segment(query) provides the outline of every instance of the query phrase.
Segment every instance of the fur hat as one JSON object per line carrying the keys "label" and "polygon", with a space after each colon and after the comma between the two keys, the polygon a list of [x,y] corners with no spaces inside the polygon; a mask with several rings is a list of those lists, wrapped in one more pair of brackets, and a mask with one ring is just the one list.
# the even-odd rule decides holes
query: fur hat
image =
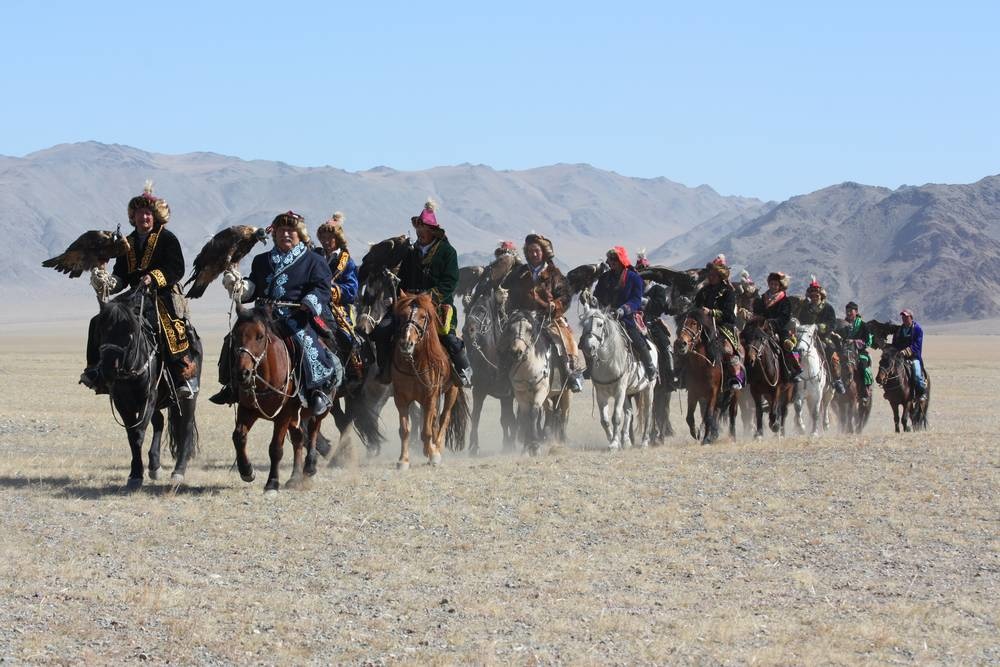
{"label": "fur hat", "polygon": [[845,310],[852,310],[859,311],[859,307],[857,303],[852,301],[849,301],[845,306]]}
{"label": "fur hat", "polygon": [[646,248],[640,248],[637,253],[637,259],[635,263],[635,268],[639,270],[647,268],[650,266],[650,262],[646,255]]}
{"label": "fur hat", "polygon": [[501,240],[494,252],[495,258],[505,254],[516,255],[516,247],[514,242],[509,240]]}
{"label": "fur hat", "polygon": [[428,198],[419,214],[411,218],[411,223],[414,227],[418,224],[423,224],[430,227],[438,229],[442,229],[437,221],[435,212],[437,205],[433,198]]}
{"label": "fur hat", "polygon": [[755,283],[749,272],[744,268],[740,273],[740,278],[739,282],[744,285],[749,286],[754,286]]}
{"label": "fur hat", "polygon": [[707,272],[718,274],[724,281],[729,279],[731,272],[731,268],[727,265],[725,255],[721,253],[705,266]]}
{"label": "fur hat", "polygon": [[332,236],[336,239],[338,248],[347,248],[347,243],[346,236],[343,229],[344,215],[341,211],[337,211],[332,214],[331,218],[320,226],[317,230],[317,235],[321,242],[324,237]]}
{"label": "fur hat", "polygon": [[300,215],[290,210],[285,213],[279,214],[272,222],[267,231],[272,233],[276,228],[287,227],[293,227],[297,232],[301,242],[307,245],[311,245],[311,238],[308,232],[304,218]]}
{"label": "fur hat", "polygon": [[808,296],[813,293],[819,293],[821,297],[821,300],[826,300],[827,294],[825,290],[822,286],[818,281],[815,275],[811,275],[811,280],[808,287],[806,291],[806,295]]}
{"label": "fur hat", "polygon": [[607,251],[606,256],[609,259],[616,259],[623,267],[627,268],[631,266],[631,264],[626,249],[622,246],[615,246]]}
{"label": "fur hat", "polygon": [[790,277],[782,272],[770,272],[767,278],[768,283],[775,281],[779,282],[779,284],[782,290],[786,290],[790,284]]}
{"label": "fur hat", "polygon": [[536,244],[541,247],[543,255],[543,259],[548,260],[552,259],[554,256],[554,250],[551,241],[535,232],[526,236],[524,243],[525,247],[531,244]]}
{"label": "fur hat", "polygon": [[127,210],[129,221],[132,224],[132,215],[136,210],[149,208],[152,211],[154,219],[154,227],[160,227],[169,223],[170,213],[169,206],[164,200],[153,195],[153,182],[150,180],[146,180],[143,193],[132,198],[128,203]]}

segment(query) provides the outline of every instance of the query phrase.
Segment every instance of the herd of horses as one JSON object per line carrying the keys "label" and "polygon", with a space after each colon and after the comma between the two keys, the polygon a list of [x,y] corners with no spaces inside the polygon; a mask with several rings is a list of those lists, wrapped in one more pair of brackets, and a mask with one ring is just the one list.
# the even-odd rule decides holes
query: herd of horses
{"label": "herd of horses", "polygon": [[[499,289],[476,290],[476,299],[466,299],[462,334],[473,370],[472,408],[437,334],[442,322],[429,295],[400,291],[396,270],[407,249],[406,237],[396,237],[371,246],[360,267],[355,332],[366,371],[362,380],[339,390],[330,411],[315,417],[300,399],[299,370],[292,343],[277,330],[270,315],[274,304],[237,305],[228,360],[237,397],[233,438],[238,475],[248,483],[257,477],[247,452],[247,434],[258,420],[272,421],[266,493],[277,493],[285,440],[290,438],[294,459],[287,488],[303,488],[317,471],[318,456],[328,456],[334,447],[321,428],[327,416],[332,416],[342,445],[354,430],[371,455],[377,455],[386,439],[379,415],[391,396],[398,411],[400,450],[397,468],[409,468],[409,444],[419,441],[428,464],[439,465],[444,449],[479,451],[480,416],[487,397],[499,400],[503,451],[514,451],[519,442],[527,454],[536,456],[546,442],[566,442],[571,400],[563,367],[545,332],[547,313],[507,310],[506,292]],[[771,432],[783,437],[791,408],[798,428],[805,433],[803,412],[809,416],[812,436],[828,428],[833,410],[843,433],[859,433],[867,423],[872,405],[866,396],[858,348],[846,342],[840,351],[845,394],[835,394],[813,325],[798,326],[796,339],[803,372],[798,382],[790,382],[782,371],[782,354],[772,333],[745,317],[749,303],[740,301],[747,383],[741,391],[727,388],[720,355],[713,351],[712,323],[691,312],[690,304],[699,284],[698,271],[676,272],[656,267],[645,277],[665,282],[671,291],[670,313],[676,318],[677,334],[671,350],[687,397],[686,421],[690,435],[705,444],[718,440],[721,420],[727,419],[729,435],[735,439],[739,414],[745,430],[763,438],[765,412]],[[110,381],[111,400],[127,433],[133,459],[126,489],[141,488],[145,471],[152,480],[160,476],[160,443],[164,432],[163,409],[168,411],[166,434],[175,463],[170,482],[182,484],[188,462],[199,448],[194,398],[178,399],[166,372],[150,310],[156,302],[141,286],[101,306],[101,374]],[[595,271],[570,271],[580,332],[578,345],[586,362],[595,402],[610,449],[653,446],[674,435],[670,420],[671,394],[681,390],[661,377],[651,380],[634,352],[623,326],[594,300],[590,290]],[[872,321],[877,346],[883,350],[876,378],[893,410],[896,431],[927,427],[929,393],[919,401],[905,359],[885,343],[893,328]],[[371,333],[391,308],[398,324],[392,355],[391,383],[379,383]],[[458,293],[469,296],[484,269],[462,268]],[[140,450],[149,425],[153,430],[146,471]]]}

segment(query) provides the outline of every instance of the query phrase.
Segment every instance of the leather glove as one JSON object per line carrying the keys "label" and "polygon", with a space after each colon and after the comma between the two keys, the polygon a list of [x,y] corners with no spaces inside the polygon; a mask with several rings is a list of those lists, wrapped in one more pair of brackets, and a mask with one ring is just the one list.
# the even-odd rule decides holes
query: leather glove
{"label": "leather glove", "polygon": [[900,351],[901,356],[905,358],[910,358],[912,355],[912,350],[909,348],[905,348]]}
{"label": "leather glove", "polygon": [[822,323],[818,325],[817,329],[820,334],[824,334],[825,333],[827,329],[827,325]]}
{"label": "leather glove", "polygon": [[222,277],[222,282],[223,286],[228,292],[232,293],[234,286],[243,279],[238,269],[232,268],[224,270]]}
{"label": "leather glove", "polygon": [[104,291],[109,288],[112,277],[104,267],[99,266],[91,270],[90,283],[93,288],[100,296]]}

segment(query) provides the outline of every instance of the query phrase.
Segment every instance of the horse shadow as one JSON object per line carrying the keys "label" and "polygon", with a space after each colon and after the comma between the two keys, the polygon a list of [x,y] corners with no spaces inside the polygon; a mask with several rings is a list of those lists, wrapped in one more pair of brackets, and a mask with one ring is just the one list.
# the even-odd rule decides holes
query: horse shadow
{"label": "horse shadow", "polygon": [[[33,489],[45,492],[59,498],[86,499],[97,499],[128,494],[124,483],[108,483],[97,486],[88,486],[81,484],[79,479],[67,476],[42,477],[0,476],[0,489],[9,489],[18,490]],[[147,481],[145,485],[133,493],[151,496],[163,497],[175,495],[186,495],[203,496],[216,495],[233,487],[213,484],[203,485],[195,485],[183,484],[176,488],[167,480],[160,481]]]}

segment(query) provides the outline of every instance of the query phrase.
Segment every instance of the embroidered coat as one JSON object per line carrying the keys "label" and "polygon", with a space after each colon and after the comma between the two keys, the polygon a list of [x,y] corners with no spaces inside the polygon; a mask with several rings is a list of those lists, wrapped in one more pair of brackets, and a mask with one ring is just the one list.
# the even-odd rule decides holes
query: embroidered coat
{"label": "embroidered coat", "polygon": [[332,275],[329,266],[323,257],[300,243],[284,254],[276,249],[258,255],[253,259],[248,281],[254,285],[244,300],[280,301],[307,305],[309,314],[296,307],[276,306],[273,312],[283,332],[295,339],[302,355],[303,385],[306,390],[318,389],[329,383],[339,384],[343,376],[343,370],[338,360],[319,339],[313,319],[329,314]]}
{"label": "embroidered coat", "polygon": [[536,277],[533,273],[530,266],[525,264],[515,268],[503,283],[503,287],[509,291],[508,311],[521,310],[549,312],[549,303],[554,304],[554,318],[562,317],[568,308],[571,295],[569,284],[564,276],[551,260],[546,260]]}
{"label": "embroidered coat", "polygon": [[734,288],[728,281],[723,281],[716,285],[708,284],[701,288],[696,295],[693,304],[693,308],[709,308],[717,326],[725,327],[731,331],[735,331],[736,325],[736,296]]}
{"label": "embroidered coat", "polygon": [[631,267],[626,267],[620,273],[606,272],[598,279],[594,292],[594,296],[601,305],[612,309],[623,308],[627,316],[642,312],[642,298],[645,286],[643,278]]}
{"label": "embroidered coat", "polygon": [[419,246],[413,245],[401,263],[400,272],[400,289],[409,292],[429,292],[433,301],[438,307],[444,331],[450,334],[455,332],[457,325],[454,308],[454,295],[458,284],[459,272],[457,253],[446,237],[442,236],[431,244],[426,253],[422,253]]}
{"label": "embroidered coat", "polygon": [[172,356],[176,357],[186,352],[189,347],[186,323],[177,311],[171,293],[174,287],[183,279],[185,268],[184,258],[177,236],[161,225],[149,233],[144,240],[134,231],[125,238],[128,246],[126,253],[116,259],[112,273],[118,279],[117,292],[126,288],[135,288],[148,273],[156,287],[158,310],[150,308],[147,317],[158,320],[160,331]]}
{"label": "embroidered coat", "polygon": [[338,250],[328,256],[322,248],[317,248],[316,252],[326,259],[331,272],[332,280],[330,295],[330,304],[335,324],[353,337],[353,319],[351,307],[356,301],[359,288],[356,265],[347,248]]}
{"label": "embroidered coat", "polygon": [[785,292],[772,293],[768,291],[755,299],[753,307],[754,314],[763,316],[778,336],[784,340],[790,335],[788,330],[791,317],[791,304]]}

